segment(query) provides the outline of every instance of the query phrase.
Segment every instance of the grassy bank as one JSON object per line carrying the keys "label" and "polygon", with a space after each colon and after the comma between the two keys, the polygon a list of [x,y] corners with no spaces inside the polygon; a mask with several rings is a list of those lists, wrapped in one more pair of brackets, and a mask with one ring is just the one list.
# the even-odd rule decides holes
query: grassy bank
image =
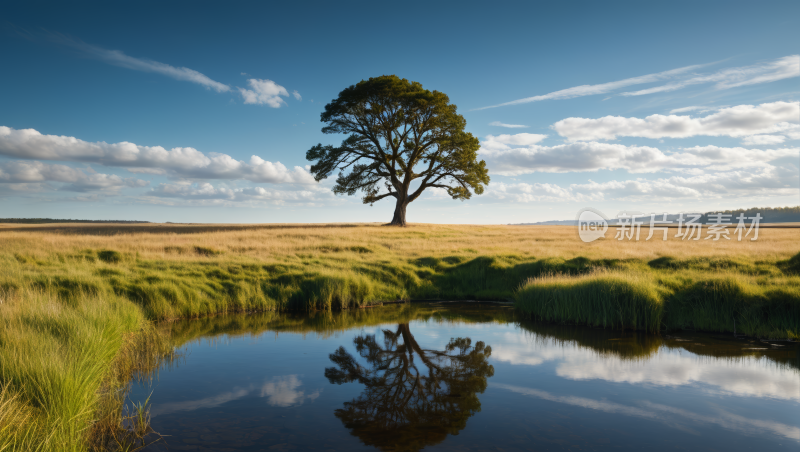
{"label": "grassy bank", "polygon": [[796,277],[754,275],[730,270],[706,274],[688,271],[601,271],[579,276],[554,275],[532,278],[525,282],[515,296],[517,308],[532,317],[549,321],[566,322],[610,328],[627,328],[654,332],[688,329],[715,332],[733,332],[757,337],[797,339],[800,335],[800,287]]}
{"label": "grassy bank", "polygon": [[65,451],[105,450],[109,444],[132,446],[138,440],[122,427],[125,388],[134,377],[147,377],[171,351],[170,343],[145,318],[139,308],[128,300],[116,297],[76,296],[67,301],[54,294],[21,285],[17,290],[3,292],[0,307],[0,450]]}
{"label": "grassy bank", "polygon": [[[403,229],[366,225],[189,226],[185,225],[0,225],[0,430],[0,450],[86,450],[107,445],[128,434],[121,430],[121,390],[133,375],[145,375],[170,348],[151,321],[181,318],[199,318],[216,313],[323,309],[313,317],[280,317],[280,329],[306,328],[311,321],[323,332],[382,318],[371,310],[356,310],[336,318],[328,311],[408,299],[516,299],[516,306],[528,316],[557,322],[659,331],[688,328],[715,331],[733,331],[735,321],[737,332],[765,337],[796,338],[800,329],[800,248],[796,229],[762,229],[758,242],[665,241],[620,242],[606,239],[584,245],[571,227],[455,226],[418,225]],[[173,325],[166,335],[177,344],[216,323],[201,321]],[[251,319],[255,331],[270,321],[263,315]]]}

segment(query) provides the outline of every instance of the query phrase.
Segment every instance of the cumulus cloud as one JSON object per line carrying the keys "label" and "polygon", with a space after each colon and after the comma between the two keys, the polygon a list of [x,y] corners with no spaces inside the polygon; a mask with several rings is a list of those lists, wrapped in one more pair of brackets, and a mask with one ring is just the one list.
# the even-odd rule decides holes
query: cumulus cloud
{"label": "cumulus cloud", "polygon": [[574,195],[594,195],[606,200],[652,201],[656,199],[679,199],[683,198],[704,199],[718,199],[727,197],[772,196],[794,196],[800,188],[798,181],[799,174],[797,167],[770,167],[755,171],[732,171],[692,176],[676,176],[651,180],[642,179],[618,181],[597,182],[591,181],[585,184],[572,184],[569,188]]}
{"label": "cumulus cloud", "polygon": [[528,97],[512,101],[490,106],[478,108],[473,110],[480,110],[547,100],[566,99],[592,95],[605,94],[630,86],[667,80],[672,78],[700,68],[707,65],[693,65],[662,72],[645,75],[607,83],[591,85],[583,85],[552,92],[547,94]]}
{"label": "cumulus cloud", "polygon": [[491,126],[495,126],[507,128],[526,128],[530,127],[526,125],[508,124],[497,121],[495,121],[488,124]]}
{"label": "cumulus cloud", "polygon": [[292,93],[293,96],[296,100],[301,101],[302,101],[302,97],[298,91],[296,90],[295,89]]}
{"label": "cumulus cloud", "polygon": [[493,182],[486,190],[482,198],[487,200],[503,202],[525,203],[538,202],[557,202],[601,200],[603,196],[591,194],[582,194],[576,193],[568,188],[561,187],[555,184],[543,183],[513,183]]}
{"label": "cumulus cloud", "polygon": [[610,116],[594,119],[575,117],[560,120],[551,126],[557,133],[571,141],[612,140],[620,136],[654,138],[683,138],[701,135],[712,136],[727,136],[736,137],[779,132],[795,129],[800,121],[800,102],[778,102],[755,105],[741,105],[722,109],[715,113],[701,118],[673,115],[652,115],[645,118]]}
{"label": "cumulus cloud", "polygon": [[781,135],[755,135],[753,136],[747,136],[742,139],[742,144],[747,145],[770,145],[779,144],[783,143],[786,139],[786,137]]}
{"label": "cumulus cloud", "polygon": [[510,184],[496,182],[489,185],[480,200],[490,202],[513,202],[517,203],[552,202],[624,201],[650,202],[660,200],[696,199],[700,200],[731,198],[738,199],[755,196],[796,196],[799,187],[800,172],[796,166],[788,165],[779,167],[767,167],[752,171],[727,171],[710,174],[675,176],[666,178],[648,179],[643,178],[597,182],[590,180],[586,183],[569,185],[565,187],[554,184],[542,183],[516,183]]}
{"label": "cumulus cloud", "polygon": [[[288,97],[289,93],[283,86],[279,85],[271,80],[265,79],[249,79],[248,83],[251,89],[238,88],[244,100],[245,104],[267,105],[273,108],[279,108],[287,103],[280,96]],[[295,90],[295,97],[300,96]]]}
{"label": "cumulus cloud", "polygon": [[631,92],[622,93],[623,96],[635,96],[672,91],[678,90],[691,85],[714,83],[716,89],[728,89],[737,87],[776,81],[800,76],[800,55],[792,55],[768,62],[754,65],[726,69],[710,74],[700,75],[683,80],[672,82],[664,85]]}
{"label": "cumulus cloud", "polygon": [[291,170],[279,162],[270,162],[254,155],[247,161],[237,160],[227,154],[211,153],[207,155],[193,148],[187,147],[180,147],[169,150],[159,146],[142,146],[127,142],[114,143],[96,142],[87,142],[73,137],[50,135],[44,135],[33,129],[16,129],[0,126],[0,155],[26,159],[70,161],[93,163],[113,167],[124,167],[135,172],[166,174],[176,178],[195,179],[215,179],[232,180],[241,179],[259,183],[278,183],[315,184],[314,179],[305,168],[295,167]]}
{"label": "cumulus cloud", "polygon": [[231,89],[228,85],[218,82],[195,70],[184,67],[178,67],[148,59],[137,58],[129,56],[118,50],[109,50],[89,44],[74,38],[57,34],[53,34],[54,39],[79,50],[87,55],[113,65],[139,71],[158,73],[177,80],[195,83],[218,92],[226,92]]}
{"label": "cumulus cloud", "polygon": [[318,187],[300,190],[271,190],[260,187],[234,188],[223,186],[216,187],[208,182],[181,184],[163,183],[146,193],[146,196],[155,198],[181,200],[181,205],[186,201],[194,201],[200,204],[222,204],[239,203],[272,204],[280,205],[288,203],[299,203],[309,205],[333,201],[334,195],[329,189]]}
{"label": "cumulus cloud", "polygon": [[63,165],[46,164],[38,161],[12,161],[0,163],[0,183],[7,184],[23,184],[57,182],[65,184],[58,188],[63,191],[70,191],[83,192],[100,190],[107,191],[115,191],[125,187],[137,188],[147,186],[149,182],[133,178],[125,178],[115,175],[97,173],[90,170],[84,170],[73,168]]}
{"label": "cumulus cloud", "polygon": [[492,172],[499,175],[512,176],[537,172],[564,173],[622,169],[632,173],[649,173],[665,171],[675,171],[693,173],[751,168],[763,168],[771,166],[769,162],[786,157],[798,158],[800,149],[796,148],[770,149],[761,150],[738,147],[699,146],[686,148],[668,154],[657,148],[646,146],[630,146],[614,143],[592,142],[575,142],[552,146],[535,145],[538,139],[526,136],[506,135],[496,137],[490,135],[482,146],[481,154]]}

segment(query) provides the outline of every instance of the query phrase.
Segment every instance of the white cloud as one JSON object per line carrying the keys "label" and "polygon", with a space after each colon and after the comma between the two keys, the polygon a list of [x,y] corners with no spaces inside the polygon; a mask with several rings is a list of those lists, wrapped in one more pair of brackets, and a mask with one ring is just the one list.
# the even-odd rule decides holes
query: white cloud
{"label": "white cloud", "polygon": [[47,160],[74,161],[99,164],[112,167],[125,167],[135,172],[154,173],[162,172],[176,178],[197,179],[215,179],[232,180],[241,179],[259,183],[278,183],[315,184],[314,179],[306,169],[297,166],[290,170],[279,162],[269,162],[255,155],[247,162],[237,160],[227,154],[211,153],[207,155],[193,148],[187,147],[168,150],[159,146],[142,146],[127,142],[113,143],[97,142],[93,143],[66,136],[44,135],[33,129],[16,129],[0,126],[0,155],[17,158]]}
{"label": "white cloud", "polygon": [[701,199],[741,198],[756,196],[794,196],[800,188],[798,181],[799,173],[797,167],[769,167],[754,172],[732,171],[692,176],[677,176],[652,180],[642,179],[604,182],[600,183],[591,181],[585,184],[572,184],[568,189],[576,196],[598,196],[604,200],[648,201],[688,198]]}
{"label": "white cloud", "polygon": [[700,68],[707,65],[693,65],[680,68],[652,74],[645,75],[607,83],[591,85],[582,85],[553,92],[543,95],[534,96],[490,106],[478,108],[473,110],[482,110],[504,106],[515,105],[546,100],[568,99],[585,96],[610,93],[616,90],[630,86],[667,80],[686,73]]}
{"label": "white cloud", "polygon": [[281,377],[274,377],[270,382],[266,382],[262,387],[260,393],[261,397],[266,397],[269,405],[274,406],[285,407],[302,404],[305,399],[314,400],[319,396],[320,390],[306,396],[304,392],[296,389],[303,384],[295,374]]}
{"label": "white cloud", "polygon": [[650,355],[639,359],[624,358],[613,353],[599,352],[571,341],[561,341],[534,333],[529,337],[506,333],[499,341],[501,345],[493,346],[492,358],[516,365],[538,365],[548,362],[554,365],[556,375],[569,380],[601,380],[617,383],[666,387],[690,386],[703,387],[705,391],[717,394],[800,401],[800,381],[797,377],[797,371],[789,367],[775,366],[765,359],[755,356],[747,356],[734,360],[703,357],[679,348],[662,346]]}
{"label": "white cloud", "polygon": [[549,401],[612,414],[643,418],[661,423],[666,426],[686,431],[690,431],[699,424],[712,424],[742,434],[757,436],[762,435],[765,430],[792,440],[800,440],[800,427],[781,423],[770,420],[752,419],[731,413],[719,408],[715,408],[716,414],[701,414],[678,408],[646,401],[640,402],[641,406],[631,406],[603,400],[599,400],[575,396],[561,396],[535,389],[500,383],[492,382],[490,387],[505,389],[521,395],[543,399]]}
{"label": "white cloud", "polygon": [[145,196],[166,199],[177,199],[182,205],[186,201],[194,201],[200,204],[225,204],[238,203],[282,205],[288,203],[298,203],[306,205],[317,205],[322,202],[329,203],[334,201],[334,195],[330,189],[319,187],[314,187],[310,189],[296,190],[271,190],[260,187],[234,188],[223,186],[216,187],[207,182],[187,184],[173,184],[163,183],[146,193]]}
{"label": "white cloud", "polygon": [[271,80],[265,79],[249,79],[248,83],[252,89],[238,88],[244,100],[245,104],[267,105],[273,108],[279,108],[286,103],[280,96],[288,97],[289,93],[284,87],[277,84]]}
{"label": "white cloud", "polygon": [[776,81],[800,76],[800,55],[791,55],[770,62],[741,67],[725,69],[715,73],[696,76],[685,80],[673,82],[665,85],[632,92],[621,93],[625,96],[636,96],[664,92],[674,91],[692,85],[711,83],[715,83],[715,89],[728,89],[737,87]]}
{"label": "white cloud", "polygon": [[302,97],[298,91],[296,90],[295,89],[292,93],[292,94],[296,100],[301,101],[302,101]]}
{"label": "white cloud", "polygon": [[776,135],[756,135],[752,136],[747,136],[742,139],[742,144],[747,145],[768,145],[781,144],[786,140],[786,136]]}
{"label": "white cloud", "polygon": [[701,118],[692,118],[691,116],[663,115],[656,114],[644,118],[608,116],[597,119],[574,117],[561,120],[550,126],[560,135],[571,141],[602,140],[611,140],[621,136],[652,138],[684,138],[700,135],[737,137],[768,133],[774,133],[794,129],[800,121],[800,102],[774,102],[757,105],[741,105],[722,109],[715,113]]}
{"label": "white cloud", "polygon": [[57,189],[64,191],[73,191],[82,192],[99,190],[108,191],[115,191],[125,187],[137,188],[147,186],[149,182],[133,178],[125,178],[115,175],[97,173],[93,171],[73,168],[63,165],[46,164],[36,161],[12,161],[0,163],[0,183],[22,184],[55,182],[64,184]]}
{"label": "white cloud", "polygon": [[706,107],[698,106],[690,106],[686,107],[678,108],[670,110],[670,114],[680,113],[692,111],[702,110]]}
{"label": "white cloud", "polygon": [[528,203],[535,202],[556,202],[579,201],[601,200],[602,196],[591,194],[577,194],[572,190],[568,188],[564,188],[554,184],[544,183],[536,183],[532,184],[522,183],[517,183],[509,184],[501,182],[494,182],[487,187],[481,200],[487,200],[501,202]]}
{"label": "white cloud", "polygon": [[540,134],[521,133],[515,134],[487,135],[485,140],[481,142],[482,149],[491,150],[501,150],[510,149],[511,146],[528,146],[533,145],[547,138],[547,135]]}
{"label": "white cloud", "polygon": [[670,110],[669,114],[683,113],[692,111],[696,111],[702,113],[711,111],[715,111],[726,107],[724,106],[711,107],[701,106],[691,106],[687,107],[678,108]]}
{"label": "white cloud", "polygon": [[601,84],[576,86],[542,95],[534,96],[490,106],[478,108],[473,111],[547,100],[566,99],[592,95],[605,94],[630,86],[659,82],[674,79],[679,80],[659,86],[631,92],[620,93],[624,96],[636,96],[677,90],[692,85],[714,83],[716,89],[728,89],[737,87],[776,81],[800,76],[800,55],[791,55],[768,62],[748,66],[724,69],[711,74],[695,75],[681,80],[682,77],[709,64],[695,65],[657,73]]}
{"label": "white cloud", "polygon": [[488,124],[491,126],[495,126],[507,128],[527,128],[530,126],[524,125],[509,124],[498,122],[500,121],[495,121]]}
{"label": "white cloud", "polygon": [[597,182],[590,180],[586,183],[572,184],[567,187],[546,183],[516,183],[510,184],[495,182],[489,185],[479,201],[524,203],[539,202],[559,202],[620,201],[650,202],[664,200],[697,199],[739,199],[758,196],[795,196],[800,188],[800,173],[796,166],[789,166],[761,168],[753,171],[727,171],[710,174],[691,175],[652,179],[643,178]]}
{"label": "white cloud", "polygon": [[245,388],[238,388],[215,395],[196,400],[162,403],[152,409],[152,417],[178,412],[214,408],[247,397],[266,397],[268,405],[283,407],[302,404],[306,400],[315,400],[321,392],[320,388],[307,396],[303,391],[296,390],[302,385],[302,381],[295,375],[273,377],[270,381],[265,382],[260,389],[252,385]]}
{"label": "white cloud", "polygon": [[[560,173],[571,172],[588,172],[602,170],[626,170],[632,173],[649,173],[667,171],[675,171],[699,174],[708,171],[722,171],[738,169],[771,167],[769,162],[786,157],[797,158],[800,154],[800,148],[769,149],[763,150],[738,147],[699,146],[683,149],[668,154],[655,147],[643,146],[630,146],[613,143],[591,142],[577,142],[551,146],[543,146],[535,144],[538,140],[531,137],[519,137],[515,135],[503,135],[496,137],[490,135],[484,143],[480,153],[493,173],[506,176],[513,176],[538,172]],[[520,147],[510,146],[519,143]]]}
{"label": "white cloud", "polygon": [[213,80],[200,72],[184,67],[178,67],[148,59],[142,59],[129,56],[118,50],[107,50],[64,35],[52,35],[60,42],[69,45],[93,57],[113,65],[140,71],[158,73],[177,80],[195,83],[218,92],[226,92],[231,89],[228,85]]}

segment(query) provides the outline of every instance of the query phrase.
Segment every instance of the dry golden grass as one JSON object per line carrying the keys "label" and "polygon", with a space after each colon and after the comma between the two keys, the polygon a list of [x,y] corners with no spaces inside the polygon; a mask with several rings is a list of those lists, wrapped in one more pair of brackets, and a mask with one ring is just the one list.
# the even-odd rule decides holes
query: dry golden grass
{"label": "dry golden grass", "polygon": [[335,224],[237,225],[176,225],[172,224],[120,225],[67,224],[61,225],[28,225],[0,224],[0,252],[44,258],[54,252],[68,252],[89,249],[109,249],[137,254],[146,259],[195,260],[194,247],[208,248],[235,255],[263,260],[282,260],[291,255],[306,257],[325,255],[337,250],[350,250],[360,246],[372,251],[368,259],[407,259],[465,254],[494,256],[511,254],[538,258],[557,257],[568,259],[582,256],[592,259],[634,259],[650,260],[665,256],[678,258],[717,257],[733,257],[757,260],[785,260],[800,251],[800,229],[761,227],[757,241],[743,240],[682,240],[674,238],[675,230],[670,230],[668,241],[659,240],[660,231],[649,241],[644,241],[648,230],[643,227],[640,241],[619,241],[614,239],[614,229],[610,228],[605,238],[589,244],[581,242],[573,226],[498,226],[414,224],[407,228],[388,227],[375,224]]}

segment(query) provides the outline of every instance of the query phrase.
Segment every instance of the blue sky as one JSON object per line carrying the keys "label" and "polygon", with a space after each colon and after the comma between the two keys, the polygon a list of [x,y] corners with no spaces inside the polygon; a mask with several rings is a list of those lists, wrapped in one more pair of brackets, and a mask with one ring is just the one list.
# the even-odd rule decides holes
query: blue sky
{"label": "blue sky", "polygon": [[28,2],[5,5],[0,31],[0,217],[43,217],[194,222],[307,222],[390,221],[394,203],[388,200],[365,207],[358,197],[333,196],[331,180],[310,184],[304,152],[316,143],[338,144],[342,137],[321,134],[320,112],[343,88],[375,75],[395,74],[448,94],[467,120],[467,130],[480,138],[492,181],[484,194],[464,202],[449,200],[434,190],[408,207],[409,222],[464,223],[515,223],[574,218],[579,208],[594,207],[613,217],[617,211],[670,212],[800,204],[800,70],[799,2],[507,2],[299,3],[280,5],[257,2],[83,3],[79,6]]}

